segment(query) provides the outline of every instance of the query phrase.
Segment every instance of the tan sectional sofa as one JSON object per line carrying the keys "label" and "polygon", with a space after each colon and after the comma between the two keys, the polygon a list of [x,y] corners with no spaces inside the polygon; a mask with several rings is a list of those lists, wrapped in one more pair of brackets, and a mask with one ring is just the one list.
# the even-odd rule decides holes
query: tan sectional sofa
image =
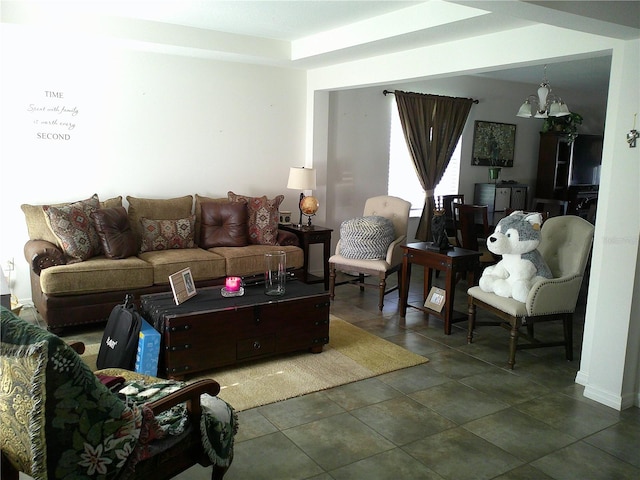
{"label": "tan sectional sofa", "polygon": [[285,250],[287,267],[297,273],[303,267],[304,255],[295,235],[277,229],[277,209],[282,197],[272,200],[262,197],[242,197],[229,192],[228,198],[214,198],[197,195],[168,199],[147,199],[128,196],[128,211],[122,207],[122,196],[99,202],[97,195],[83,201],[52,206],[22,205],[30,239],[23,250],[31,268],[32,301],[50,330],[58,333],[66,327],[105,322],[114,305],[122,302],[126,293],[132,293],[137,301],[142,294],[170,291],[169,275],[189,266],[198,288],[223,284],[226,276],[252,277],[263,273],[265,253],[276,250]]}

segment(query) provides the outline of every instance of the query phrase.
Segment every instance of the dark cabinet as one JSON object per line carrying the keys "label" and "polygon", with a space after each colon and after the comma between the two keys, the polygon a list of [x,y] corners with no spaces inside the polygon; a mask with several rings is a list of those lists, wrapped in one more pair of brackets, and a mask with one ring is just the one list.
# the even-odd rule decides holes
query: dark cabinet
{"label": "dark cabinet", "polygon": [[540,134],[540,142],[535,197],[569,200],[568,214],[581,214],[584,207],[585,200],[596,201],[601,167],[603,137],[599,135],[579,135],[572,143],[566,134],[548,132]]}

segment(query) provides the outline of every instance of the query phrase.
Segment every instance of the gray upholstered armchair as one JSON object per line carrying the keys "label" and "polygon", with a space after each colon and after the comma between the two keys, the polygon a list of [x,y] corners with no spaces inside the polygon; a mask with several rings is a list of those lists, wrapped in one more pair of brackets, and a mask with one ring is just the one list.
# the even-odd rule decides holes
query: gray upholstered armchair
{"label": "gray upholstered armchair", "polygon": [[[402,262],[402,250],[400,246],[406,242],[409,216],[411,204],[403,199],[392,196],[376,196],[368,199],[365,204],[363,216],[368,217],[376,216],[388,218],[393,223],[393,232],[391,241],[387,248],[383,258],[349,258],[342,253],[342,238],[338,242],[334,255],[330,257],[329,262],[330,277],[329,281],[330,299],[335,298],[336,270],[358,275],[357,278],[343,283],[350,283],[358,285],[362,292],[367,287],[374,287],[379,289],[379,309],[382,310],[384,302],[384,295],[398,289],[400,282],[400,270]],[[398,284],[392,288],[386,289],[386,278],[394,272],[398,273]],[[378,277],[378,285],[365,284],[365,275]]]}
{"label": "gray upholstered armchair", "polygon": [[[534,348],[556,346],[565,346],[567,360],[573,360],[572,321],[592,244],[594,229],[592,224],[577,216],[560,216],[550,218],[543,223],[540,244],[538,248],[551,270],[554,278],[541,280],[534,284],[525,303],[509,298],[500,297],[494,293],[485,292],[476,286],[468,289],[468,343],[472,342],[475,327],[479,325],[500,325],[510,330],[510,341],[508,361],[509,368],[514,369],[516,349]],[[541,342],[533,336],[535,323],[550,320],[563,320],[564,340],[552,342]],[[499,317],[502,321],[476,321],[476,307],[484,308]],[[530,343],[518,345],[519,336],[527,338]],[[526,334],[519,332],[522,325],[527,328]]]}

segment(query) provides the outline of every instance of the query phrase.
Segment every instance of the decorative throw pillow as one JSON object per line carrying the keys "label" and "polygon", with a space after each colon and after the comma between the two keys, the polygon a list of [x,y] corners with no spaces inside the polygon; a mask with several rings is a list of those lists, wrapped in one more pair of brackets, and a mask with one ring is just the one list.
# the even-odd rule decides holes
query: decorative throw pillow
{"label": "decorative throw pillow", "polygon": [[150,199],[127,196],[129,221],[140,247],[143,238],[142,229],[140,221],[141,218],[154,219],[173,219],[171,220],[186,218],[192,214],[193,198],[190,194],[186,196],[166,199]]}
{"label": "decorative throw pillow", "polygon": [[194,235],[196,242],[198,242],[200,238],[201,218],[201,207],[203,203],[208,202],[229,202],[228,197],[209,197],[197,194],[195,194],[194,212],[193,212],[196,216]]}
{"label": "decorative throw pillow", "polygon": [[389,218],[378,216],[365,216],[344,221],[341,225],[340,230],[340,253],[343,257],[353,259],[385,259],[388,247],[395,238],[395,233],[393,223]]}
{"label": "decorative throw pillow", "polygon": [[269,199],[265,196],[259,197],[251,197],[239,195],[229,191],[228,198],[231,202],[239,202],[247,204],[248,217],[249,244],[273,245],[277,244],[278,227],[279,215],[278,211],[281,203],[284,199],[284,195],[278,195],[273,199]]}
{"label": "decorative throw pillow", "polygon": [[174,249],[194,248],[194,238],[193,234],[195,221],[195,214],[185,218],[174,220],[151,220],[144,217],[140,219],[142,230],[142,242],[140,252]]}
{"label": "decorative throw pillow", "polygon": [[[29,238],[32,240],[44,240],[60,247],[58,239],[53,233],[47,221],[46,216],[43,211],[43,205],[22,204],[21,208],[25,216]],[[119,196],[99,202],[100,208],[108,208],[122,205],[122,197]],[[55,207],[62,207],[76,202],[64,202],[66,203],[50,204]],[[96,194],[90,198],[82,201],[91,201]]]}
{"label": "decorative throw pillow", "polygon": [[120,206],[119,207],[99,209],[91,214],[94,221],[97,232],[101,241],[102,248],[106,256],[111,259],[121,259],[136,255],[137,251],[137,243],[129,222],[128,214],[124,207]]}
{"label": "decorative throw pillow", "polygon": [[200,231],[199,246],[206,249],[221,246],[244,246],[248,245],[248,227],[247,220],[248,214],[246,206],[240,202],[206,202],[201,204],[201,224]]}
{"label": "decorative throw pillow", "polygon": [[3,412],[0,442],[3,455],[12,460],[21,471],[32,475],[34,471],[46,472],[46,459],[42,447],[35,452],[32,446],[32,437],[37,438],[44,435],[46,421],[44,405],[46,397],[46,380],[42,365],[46,365],[47,353],[47,343],[43,341],[26,345],[2,343],[2,355],[0,355],[0,372],[2,372],[4,394],[0,396],[0,412]]}
{"label": "decorative throw pillow", "polygon": [[69,259],[68,264],[86,260],[102,252],[100,240],[91,217],[92,213],[99,209],[98,195],[94,195],[90,199],[59,207],[44,205],[43,209],[50,227],[57,238],[65,254]]}

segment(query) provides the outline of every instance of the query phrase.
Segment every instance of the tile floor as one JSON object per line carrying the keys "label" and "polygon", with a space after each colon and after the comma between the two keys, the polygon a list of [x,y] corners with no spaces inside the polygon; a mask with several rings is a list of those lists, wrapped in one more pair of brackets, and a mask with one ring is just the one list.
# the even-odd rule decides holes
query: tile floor
{"label": "tile floor", "polygon": [[[399,317],[396,292],[387,296],[382,314],[377,309],[377,293],[345,285],[337,288],[332,313],[360,327],[430,359],[429,363],[239,413],[240,430],[236,438],[235,460],[224,479],[323,480],[499,479],[504,480],[546,479],[615,480],[640,478],[640,409],[633,408],[620,412],[587,399],[574,381],[578,367],[585,299],[583,294],[579,314],[575,316],[575,361],[566,362],[563,347],[518,351],[515,371],[506,370],[508,332],[498,327],[480,327],[472,345],[466,344],[466,322],[454,326],[451,336],[444,335],[441,321],[410,308],[405,319]],[[176,478],[183,480],[210,479],[210,468],[195,466]],[[414,268],[410,298],[420,301],[422,276],[421,268]],[[458,310],[466,311],[465,283],[458,285],[456,303]],[[549,324],[537,328],[536,334],[562,334],[558,328]]]}

